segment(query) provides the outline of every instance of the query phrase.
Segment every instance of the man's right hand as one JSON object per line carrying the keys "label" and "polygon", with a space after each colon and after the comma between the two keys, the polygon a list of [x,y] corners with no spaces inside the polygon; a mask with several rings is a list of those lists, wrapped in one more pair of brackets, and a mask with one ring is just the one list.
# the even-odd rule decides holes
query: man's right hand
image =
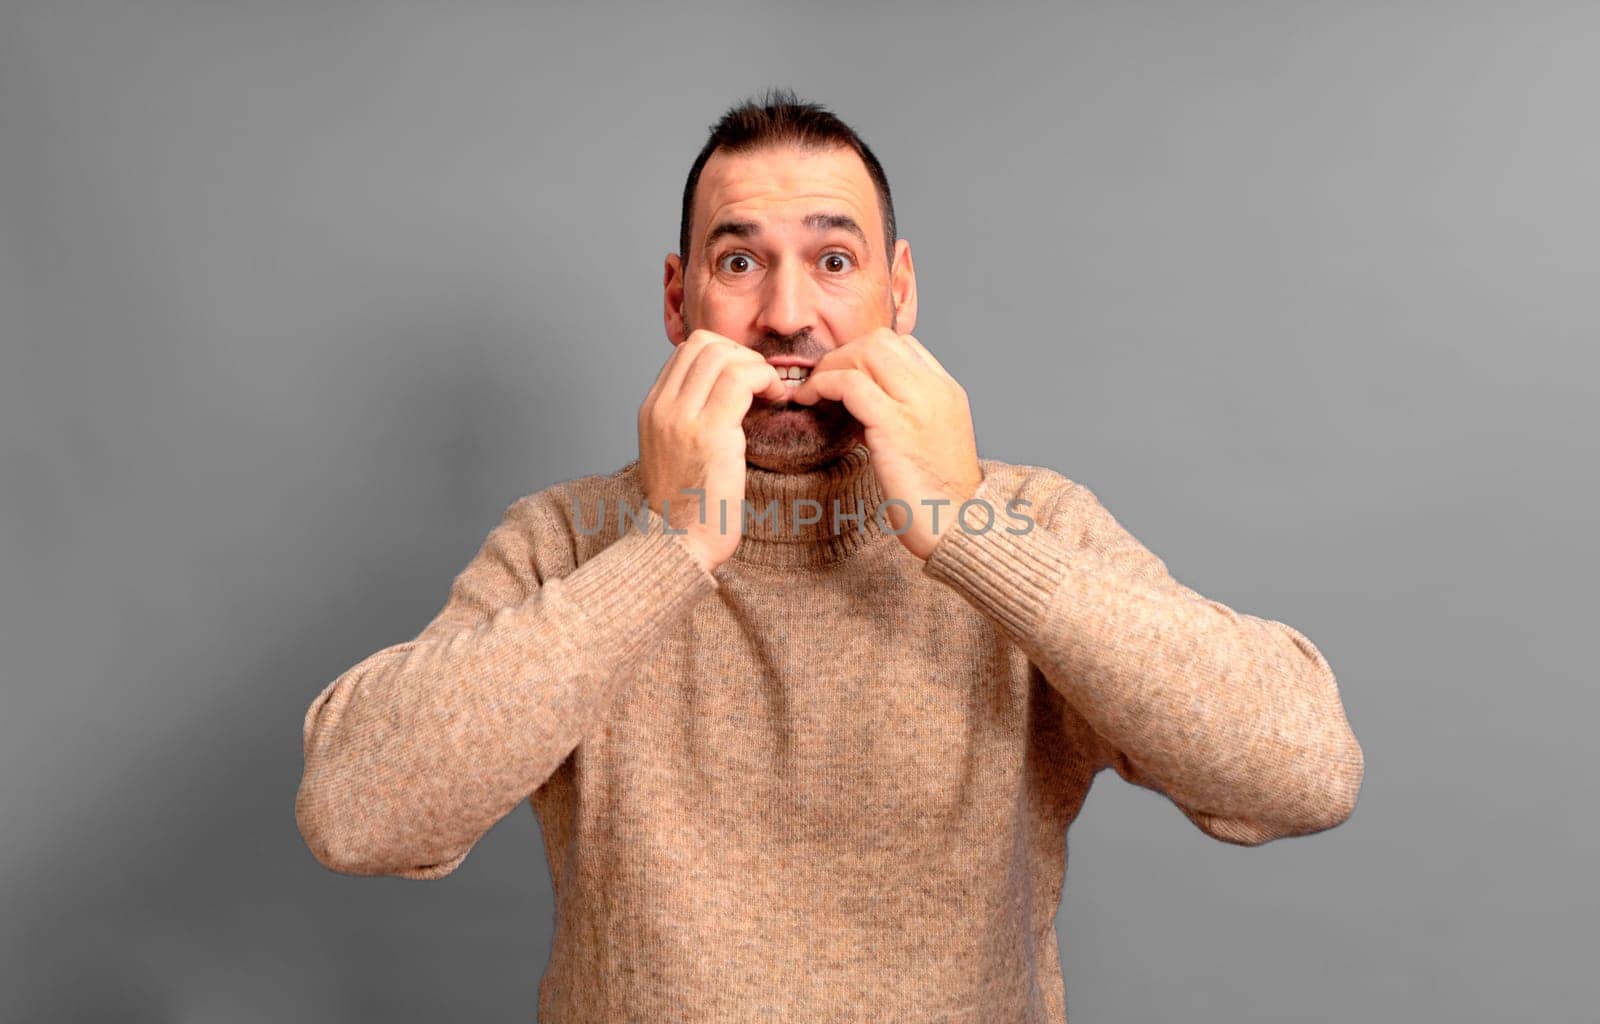
{"label": "man's right hand", "polygon": [[[790,394],[777,371],[757,351],[713,332],[699,328],[675,348],[641,406],[638,417],[641,483],[648,505],[675,530],[687,530],[686,538],[707,571],[713,571],[731,556],[738,545],[742,531],[742,502],[745,496],[745,438],[743,421],[757,395],[776,401]],[[704,490],[704,514],[699,495],[684,492],[689,489]],[[722,529],[720,509],[727,508],[727,529]]]}

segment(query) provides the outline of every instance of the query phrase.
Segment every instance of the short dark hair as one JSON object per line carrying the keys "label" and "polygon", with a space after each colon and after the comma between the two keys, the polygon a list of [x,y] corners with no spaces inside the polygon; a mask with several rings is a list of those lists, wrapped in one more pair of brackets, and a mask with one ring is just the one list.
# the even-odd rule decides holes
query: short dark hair
{"label": "short dark hair", "polygon": [[808,149],[850,148],[861,158],[875,187],[883,223],[886,259],[892,265],[895,242],[897,238],[891,191],[884,170],[872,151],[854,130],[820,104],[803,101],[789,89],[769,89],[762,98],[746,100],[730,108],[710,130],[710,134],[691,167],[683,193],[680,225],[679,256],[687,263],[695,191],[704,166],[716,149],[740,154],[786,143]]}

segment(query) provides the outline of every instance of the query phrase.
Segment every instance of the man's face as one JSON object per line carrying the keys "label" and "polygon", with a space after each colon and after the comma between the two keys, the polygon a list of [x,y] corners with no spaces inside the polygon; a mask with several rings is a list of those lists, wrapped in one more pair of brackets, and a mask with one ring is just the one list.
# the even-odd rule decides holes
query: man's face
{"label": "man's face", "polygon": [[[754,349],[770,361],[790,356],[814,362],[830,351],[878,327],[889,326],[905,334],[915,329],[915,282],[908,242],[897,240],[892,271],[884,249],[883,225],[875,189],[861,158],[846,147],[813,152],[786,146],[739,154],[716,150],[704,166],[696,188],[686,264],[675,252],[666,256],[665,313],[669,341],[680,345],[693,330],[705,328]],[[821,466],[863,440],[865,430],[840,402],[824,400],[805,406],[757,397],[743,422],[748,463],[780,472],[798,472]]]}

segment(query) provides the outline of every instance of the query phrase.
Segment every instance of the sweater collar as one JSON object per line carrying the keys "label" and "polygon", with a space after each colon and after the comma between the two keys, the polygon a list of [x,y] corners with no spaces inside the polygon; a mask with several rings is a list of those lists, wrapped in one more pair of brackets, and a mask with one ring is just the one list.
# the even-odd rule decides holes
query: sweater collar
{"label": "sweater collar", "polygon": [[[746,464],[746,500],[749,512],[744,513],[743,534],[732,560],[776,567],[816,566],[841,561],[873,541],[888,534],[878,515],[888,516],[888,509],[879,510],[884,496],[870,460],[870,451],[859,443],[832,462],[807,472],[781,473]],[[734,509],[729,509],[729,529],[734,529]]]}
{"label": "sweater collar", "polygon": [[[740,542],[729,562],[788,568],[820,566],[842,561],[869,544],[891,533],[877,520],[884,497],[865,445],[859,443],[835,460],[808,472],[782,473],[746,464],[745,502],[748,511],[730,506],[727,511],[727,527],[731,532],[743,525]],[[645,502],[639,479],[639,459],[634,459],[617,471],[624,491],[620,500],[632,508]],[[880,512],[887,518],[887,507]]]}

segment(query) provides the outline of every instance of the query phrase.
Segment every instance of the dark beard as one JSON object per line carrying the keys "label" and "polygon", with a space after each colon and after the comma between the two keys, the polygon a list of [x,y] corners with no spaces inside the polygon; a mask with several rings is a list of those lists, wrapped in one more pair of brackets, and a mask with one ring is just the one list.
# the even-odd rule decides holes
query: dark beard
{"label": "dark beard", "polygon": [[746,462],[752,465],[775,472],[794,473],[811,471],[833,461],[864,441],[864,427],[841,402],[823,399],[811,406],[773,403],[757,397],[743,423],[746,435]]}
{"label": "dark beard", "polygon": [[[830,463],[864,441],[865,429],[842,402],[822,398],[811,406],[771,401],[757,397],[742,422],[746,435],[746,462],[756,467],[782,473],[808,472]],[[785,355],[818,361],[830,350],[817,343],[809,329],[787,335],[767,332],[752,348],[766,360]],[[683,323],[686,335],[694,330],[685,315]],[[891,313],[891,329],[897,320],[897,309]]]}

